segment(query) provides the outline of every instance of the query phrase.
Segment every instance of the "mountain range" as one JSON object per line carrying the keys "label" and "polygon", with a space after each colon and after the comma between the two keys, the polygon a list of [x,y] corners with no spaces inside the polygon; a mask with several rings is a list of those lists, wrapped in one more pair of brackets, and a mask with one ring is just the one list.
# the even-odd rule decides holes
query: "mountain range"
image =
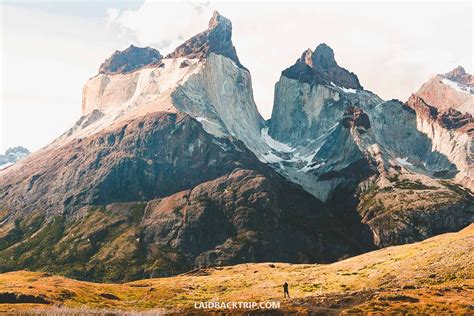
{"label": "mountain range", "polygon": [[73,127],[44,148],[0,171],[0,272],[27,269],[49,271],[84,280],[103,281],[127,281],[143,278],[174,275],[196,268],[251,262],[280,261],[298,263],[332,262],[382,247],[419,241],[438,234],[462,229],[474,221],[473,120],[474,80],[462,67],[430,79],[405,102],[394,100],[385,101],[361,85],[357,75],[339,65],[331,48],[325,44],[304,51],[294,64],[283,70],[277,83],[271,120],[263,120],[254,101],[250,71],[241,64],[232,41],[232,23],[215,11],[207,29],[186,41],[165,57],[155,49],[131,46],[123,51],[117,51],[100,66],[98,74],[87,81],[83,89],[82,116]]}

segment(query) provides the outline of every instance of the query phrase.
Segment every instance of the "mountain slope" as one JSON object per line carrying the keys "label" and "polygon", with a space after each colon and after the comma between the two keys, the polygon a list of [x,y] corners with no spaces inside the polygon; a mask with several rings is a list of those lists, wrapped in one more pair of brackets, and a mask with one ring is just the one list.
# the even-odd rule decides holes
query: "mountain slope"
{"label": "mountain slope", "polygon": [[[472,224],[461,232],[442,235],[414,244],[386,248],[328,265],[295,265],[279,263],[248,264],[210,269],[202,269],[170,278],[144,280],[123,284],[100,284],[77,281],[47,274],[23,271],[0,274],[0,292],[16,294],[18,302],[30,295],[30,299],[41,298],[48,304],[0,304],[0,311],[74,311],[85,305],[92,311],[105,308],[119,312],[135,310],[161,312],[169,310],[195,312],[194,301],[281,301],[281,311],[322,313],[326,314],[357,313],[463,314],[469,314],[472,309],[474,277],[470,264],[474,259],[471,249],[474,245],[474,228]],[[285,281],[289,282],[291,299],[283,300],[281,286]],[[56,308],[49,304],[60,304],[63,308]],[[6,301],[7,297],[4,293],[2,298]]]}
{"label": "mountain slope", "polygon": [[[44,270],[84,279],[111,281],[127,280],[158,275],[169,275],[204,266],[275,260],[294,262],[319,262],[332,261],[370,249],[370,238],[354,238],[323,204],[296,185],[289,182],[262,163],[241,142],[231,138],[216,138],[205,132],[200,123],[183,113],[165,113],[161,112],[132,120],[117,128],[104,131],[42,154],[29,157],[24,163],[29,166],[0,179],[0,185],[4,190],[1,195],[0,270],[5,271],[21,268]],[[129,268],[123,269],[124,262],[128,262]]]}

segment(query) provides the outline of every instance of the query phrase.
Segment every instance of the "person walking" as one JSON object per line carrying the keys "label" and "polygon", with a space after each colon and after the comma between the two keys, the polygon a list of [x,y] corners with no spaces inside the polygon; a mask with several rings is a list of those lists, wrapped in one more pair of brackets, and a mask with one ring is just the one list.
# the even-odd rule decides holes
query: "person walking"
{"label": "person walking", "polygon": [[288,283],[286,281],[283,285],[284,295],[285,299],[286,297],[290,298],[288,287]]}

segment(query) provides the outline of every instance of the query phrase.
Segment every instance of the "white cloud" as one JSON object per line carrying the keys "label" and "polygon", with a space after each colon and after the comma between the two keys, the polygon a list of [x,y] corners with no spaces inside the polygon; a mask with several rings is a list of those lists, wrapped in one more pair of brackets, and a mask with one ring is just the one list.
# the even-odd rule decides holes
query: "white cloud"
{"label": "white cloud", "polygon": [[206,28],[206,19],[208,19],[211,11],[208,7],[208,3],[192,1],[165,2],[145,1],[141,7],[137,10],[124,10],[120,11],[114,8],[108,9],[107,21],[107,25],[120,34],[128,33],[130,41],[142,46],[152,46],[158,49],[163,54],[169,53],[184,40],[192,36],[197,32]]}

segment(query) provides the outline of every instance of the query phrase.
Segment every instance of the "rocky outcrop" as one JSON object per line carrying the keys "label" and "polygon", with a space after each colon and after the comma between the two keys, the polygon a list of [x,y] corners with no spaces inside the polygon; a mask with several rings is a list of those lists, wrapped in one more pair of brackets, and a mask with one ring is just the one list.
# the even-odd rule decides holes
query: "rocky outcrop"
{"label": "rocky outcrop", "polygon": [[230,20],[222,16],[216,11],[214,11],[207,30],[194,36],[181,45],[176,48],[174,52],[170,53],[166,58],[173,58],[184,57],[192,59],[200,59],[207,58],[212,53],[224,56],[230,59],[240,67],[243,67],[238,59],[235,48],[232,43],[232,24]]}
{"label": "rocky outcrop", "polygon": [[359,131],[362,131],[370,128],[370,123],[368,115],[361,110],[361,109],[350,106],[346,110],[344,114],[344,116],[342,120],[342,125],[347,128],[360,128]]}
{"label": "rocky outcrop", "polygon": [[418,174],[392,169],[386,176],[373,183],[361,192],[357,208],[364,224],[369,226],[373,234],[374,243],[380,247],[415,242],[443,232],[457,231],[468,225],[474,221],[474,195],[463,187],[447,181],[440,182]]}
{"label": "rocky outcrop", "polygon": [[324,84],[329,85],[333,84],[345,88],[356,89],[363,90],[356,75],[337,65],[332,48],[323,43],[318,46],[313,53],[310,49],[305,51],[295,64],[282,72],[282,76],[292,79],[311,84]]}
{"label": "rocky outcrop", "polygon": [[159,63],[163,56],[155,49],[149,47],[141,48],[132,45],[126,49],[122,51],[116,51],[106,60],[101,65],[99,69],[99,74],[111,74],[126,73],[134,71],[145,66],[155,65]]}
{"label": "rocky outcrop", "polygon": [[363,108],[376,105],[382,101],[379,97],[368,91],[362,90],[356,75],[343,68],[339,67],[334,59],[334,54],[331,48],[324,44],[320,44],[313,53],[308,48],[294,65],[283,71],[279,81],[275,84],[275,96],[271,119],[269,125],[269,135],[273,138],[284,143],[299,144],[310,141],[321,136],[336,124],[345,111],[346,107],[351,105]]}
{"label": "rocky outcrop", "polygon": [[175,89],[171,95],[173,105],[179,110],[187,113],[198,119],[206,131],[218,137],[224,135],[233,136],[243,141],[250,150],[259,155],[266,147],[260,136],[260,132],[264,125],[264,121],[257,109],[253,96],[251,77],[248,71],[238,67],[228,58],[212,53],[206,60],[205,66],[201,70]]}
{"label": "rocky outcrop", "polygon": [[437,108],[432,106],[428,104],[420,97],[416,95],[412,95],[409,99],[406,104],[415,110],[422,120],[433,121],[437,122],[440,126],[449,130],[456,130],[460,132],[465,132],[470,135],[474,137],[474,120],[471,114],[467,113],[462,113],[452,108],[450,108],[445,111],[441,111]]}
{"label": "rocky outcrop", "polygon": [[[147,112],[162,111],[177,111],[171,102],[171,93],[181,84],[185,82],[188,78],[202,69],[203,64],[196,60],[187,60],[183,58],[176,59],[163,59],[160,64],[138,69],[134,72],[123,74],[100,74],[88,80],[83,89],[82,102],[82,114],[87,115],[93,111],[98,110],[106,114],[106,120],[101,120],[100,127],[93,130],[99,130],[119,120],[126,120],[146,114]],[[189,63],[189,67],[181,67],[181,63],[185,61]]]}

